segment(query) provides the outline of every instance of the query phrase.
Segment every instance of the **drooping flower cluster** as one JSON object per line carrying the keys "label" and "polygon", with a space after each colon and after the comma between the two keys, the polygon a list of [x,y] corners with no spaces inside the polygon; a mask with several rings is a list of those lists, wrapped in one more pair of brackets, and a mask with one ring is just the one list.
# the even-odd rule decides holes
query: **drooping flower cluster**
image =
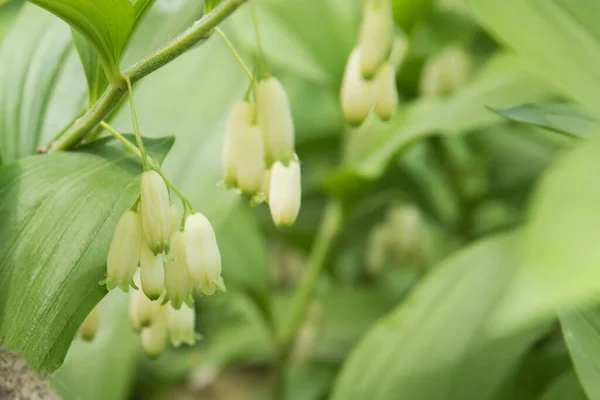
{"label": "drooping flower cluster", "polygon": [[408,46],[406,40],[402,37],[394,37],[394,27],[390,0],[367,0],[365,6],[357,44],[349,56],[341,87],[340,100],[343,114],[347,121],[354,125],[360,125],[374,109],[378,116],[385,121],[390,119],[394,114],[398,106],[398,95],[396,89],[396,70],[404,57]]}
{"label": "drooping flower cluster", "polygon": [[242,194],[251,198],[255,205],[265,200],[269,205],[273,221],[278,227],[289,226],[295,222],[301,203],[300,162],[294,150],[294,126],[287,94],[279,81],[273,75],[258,81],[254,92],[255,103],[248,98],[237,103],[228,115],[223,153],[224,186],[238,189]]}
{"label": "drooping flower cluster", "polygon": [[141,332],[143,345],[149,356],[157,356],[164,348],[168,337],[175,346],[185,343],[193,344],[197,336],[194,331],[193,291],[205,295],[212,295],[217,289],[224,291],[225,287],[221,274],[221,258],[212,226],[206,217],[200,213],[192,213],[185,218],[184,224],[178,224],[176,208],[170,203],[169,190],[162,176],[157,171],[149,170],[143,173],[140,180],[140,193],[139,202],[121,216],[117,224],[108,253],[106,286],[109,290],[118,286],[126,293],[131,285],[134,289],[130,296],[130,318],[135,329]]}

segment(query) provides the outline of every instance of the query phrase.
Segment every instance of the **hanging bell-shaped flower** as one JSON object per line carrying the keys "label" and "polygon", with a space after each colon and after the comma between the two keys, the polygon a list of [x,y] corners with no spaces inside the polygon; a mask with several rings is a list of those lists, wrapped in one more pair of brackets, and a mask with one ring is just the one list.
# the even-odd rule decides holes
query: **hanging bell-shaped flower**
{"label": "hanging bell-shaped flower", "polygon": [[158,311],[151,325],[142,330],[142,345],[147,356],[151,358],[155,358],[161,354],[165,350],[167,343],[168,335],[166,317],[166,306],[161,306]]}
{"label": "hanging bell-shaped flower", "polygon": [[398,106],[398,95],[396,87],[395,71],[390,63],[385,63],[379,71],[376,79],[376,83],[378,90],[378,96],[375,109],[380,118],[385,121],[389,120],[394,114]]}
{"label": "hanging bell-shaped flower", "polygon": [[223,180],[225,187],[237,187],[237,162],[239,153],[245,149],[240,144],[240,137],[248,128],[253,122],[255,118],[255,105],[247,101],[240,101],[233,107],[228,116],[226,126],[225,135],[225,139],[222,151],[222,166],[224,175]]}
{"label": "hanging bell-shaped flower", "polygon": [[88,315],[80,327],[78,332],[82,339],[86,341],[92,341],[96,335],[100,322],[100,304],[97,304]]}
{"label": "hanging bell-shaped flower", "polygon": [[145,239],[143,239],[140,254],[140,276],[141,288],[147,297],[151,300],[157,300],[161,295],[164,288],[164,278],[163,253],[153,254]]}
{"label": "hanging bell-shaped flower", "polygon": [[271,215],[276,226],[281,227],[291,226],[295,221],[299,212],[301,201],[301,180],[300,165],[296,158],[286,167],[282,163],[276,162],[271,169],[271,177],[269,193],[269,204]]}
{"label": "hanging bell-shaped flower", "polygon": [[152,322],[160,306],[160,302],[156,301],[152,301],[140,290],[133,290],[129,296],[129,315],[130,321],[135,330],[139,332],[143,328],[149,326]]}
{"label": "hanging bell-shaped flower", "polygon": [[294,143],[295,137],[293,120],[288,98],[286,93],[279,80],[271,76],[260,81],[257,85],[257,102],[258,124],[263,135],[266,153],[266,157],[272,162],[279,161],[287,165],[294,155]]}
{"label": "hanging bell-shaped flower", "polygon": [[195,288],[206,295],[212,295],[216,289],[225,291],[225,287],[221,274],[221,258],[213,228],[207,218],[202,213],[196,213],[187,217],[185,224],[184,236],[185,238],[185,250],[187,258],[187,265]]}
{"label": "hanging bell-shaped flower", "polygon": [[140,181],[141,214],[142,218],[142,224],[144,236],[150,248],[154,254],[168,251],[169,247],[169,240],[171,233],[171,213],[169,195],[169,191],[163,178],[155,171],[150,170],[142,173]]}
{"label": "hanging bell-shaped flower", "polygon": [[167,298],[175,309],[179,309],[185,301],[191,303],[192,287],[192,281],[186,259],[186,253],[184,233],[177,230],[171,237],[171,247],[164,266],[164,280]]}
{"label": "hanging bell-shaped flower", "polygon": [[342,83],[340,97],[340,101],[343,115],[348,122],[354,125],[360,125],[368,116],[375,103],[377,94],[376,80],[368,81],[363,78],[360,72],[360,51],[357,47],[351,53],[347,64]]}
{"label": "hanging bell-shaped flower", "polygon": [[119,286],[123,291],[127,292],[135,271],[139,262],[142,237],[142,229],[138,213],[132,210],[127,210],[120,218],[116,226],[108,253],[107,262],[107,271],[106,286],[109,290]]}
{"label": "hanging bell-shaped flower", "polygon": [[182,344],[194,345],[199,335],[196,334],[195,329],[195,309],[185,304],[179,309],[175,309],[169,305],[167,308],[167,324],[170,341],[174,346],[178,347]]}
{"label": "hanging bell-shaped flower", "polygon": [[245,130],[241,131],[238,138],[239,142],[240,150],[237,155],[236,166],[237,186],[244,195],[252,196],[260,191],[262,181],[265,170],[265,156],[263,138],[260,129],[256,126],[248,125]]}
{"label": "hanging bell-shaped flower", "polygon": [[374,77],[378,69],[387,59],[391,50],[393,35],[393,18],[390,0],[366,0],[359,34],[358,45],[361,54],[360,59],[360,70],[363,77],[370,79]]}

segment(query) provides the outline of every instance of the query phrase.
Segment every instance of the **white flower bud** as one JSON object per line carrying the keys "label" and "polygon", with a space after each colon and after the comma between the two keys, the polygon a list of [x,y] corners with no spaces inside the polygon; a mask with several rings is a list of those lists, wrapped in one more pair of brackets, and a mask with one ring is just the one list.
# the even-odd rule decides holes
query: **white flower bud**
{"label": "white flower bud", "polygon": [[263,177],[261,185],[261,193],[262,191],[264,197],[264,201],[268,202],[271,179],[271,169],[267,169],[269,170],[265,170],[265,172],[263,175]]}
{"label": "white flower bud", "polygon": [[156,315],[151,325],[143,329],[142,334],[142,344],[148,357],[155,358],[163,352],[166,347],[168,334],[166,319],[166,306],[161,306]]}
{"label": "white flower bud", "polygon": [[398,35],[394,37],[391,52],[388,61],[396,71],[399,68],[405,59],[408,53],[409,48],[409,44],[408,39],[404,36]]}
{"label": "white flower bud", "polygon": [[251,196],[260,191],[262,180],[265,169],[265,160],[264,147],[262,135],[260,129],[256,126],[249,126],[241,132],[238,138],[239,142],[240,150],[237,155],[237,168],[236,172],[238,188],[246,195]]}
{"label": "white flower bud", "polygon": [[108,253],[107,262],[107,273],[106,286],[109,290],[119,286],[123,291],[127,292],[134,273],[139,261],[142,236],[142,229],[139,216],[135,211],[127,210],[120,218],[116,226]]}
{"label": "white flower bud", "polygon": [[169,191],[163,178],[155,171],[146,171],[141,174],[140,187],[141,211],[143,232],[152,252],[155,254],[168,251],[169,247],[169,240],[171,232],[171,215],[169,195]]}
{"label": "white flower bud", "polygon": [[450,94],[454,92],[464,85],[467,81],[471,71],[471,62],[468,55],[462,48],[454,46],[449,46],[440,54],[427,61],[421,74],[420,87],[421,94],[426,97],[438,97],[445,94]]}
{"label": "white flower bud", "polygon": [[190,345],[194,344],[198,336],[195,331],[195,309],[185,304],[179,309],[175,309],[169,305],[167,309],[167,324],[170,341],[174,346],[178,347],[183,343]]}
{"label": "white flower bud", "polygon": [[140,275],[141,287],[146,296],[151,300],[157,300],[160,296],[164,287],[164,279],[163,254],[161,253],[155,255],[150,249],[145,239],[143,239],[140,254]]}
{"label": "white flower bud", "polygon": [[358,125],[362,123],[369,114],[375,102],[377,93],[377,89],[375,81],[368,81],[363,78],[360,72],[360,50],[357,48],[352,51],[349,57],[342,83],[340,97],[340,101],[343,114],[346,120],[354,125]]}
{"label": "white flower bud", "polygon": [[365,4],[363,17],[359,34],[358,45],[361,53],[360,62],[361,67],[360,69],[362,76],[368,79],[372,78],[383,63],[387,59],[391,49],[393,34],[393,18],[390,0],[368,0]]}
{"label": "white flower bud", "polygon": [[245,101],[241,101],[236,104],[230,112],[227,120],[224,144],[222,151],[223,172],[224,176],[223,181],[226,187],[233,187],[237,186],[237,165],[238,155],[244,148],[240,146],[239,139],[241,132],[245,132],[252,123],[254,119],[255,111],[255,105]]}
{"label": "white flower bud", "polygon": [[171,248],[164,267],[164,280],[167,298],[171,303],[174,308],[179,309],[184,302],[190,301],[192,292],[192,282],[186,259],[185,241],[183,232],[177,231],[171,236]]}
{"label": "white flower bud", "polygon": [[293,160],[287,167],[277,161],[273,166],[271,172],[271,180],[269,192],[269,203],[271,215],[276,226],[281,227],[291,226],[295,221],[299,212],[301,201],[301,179],[300,166],[298,160]]}
{"label": "white flower bud", "polygon": [[395,72],[390,63],[386,63],[380,70],[377,76],[378,96],[375,109],[380,118],[385,121],[389,120],[394,114],[398,106],[398,96],[396,86]]}
{"label": "white flower bud", "polygon": [[271,76],[259,82],[256,89],[257,101],[258,123],[263,135],[265,143],[266,156],[272,161],[279,161],[286,163],[293,158],[294,152],[294,126],[290,107],[287,95],[282,85],[276,78]]}
{"label": "white flower bud", "polygon": [[156,314],[161,306],[159,301],[152,301],[140,290],[133,290],[129,296],[129,315],[130,321],[135,330],[139,332],[143,328],[149,326],[152,322]]}
{"label": "white flower bud", "polygon": [[97,304],[88,315],[80,327],[78,331],[82,339],[86,341],[92,341],[96,334],[99,326],[100,320],[100,304]]}
{"label": "white flower bud", "polygon": [[225,290],[224,284],[221,275],[221,258],[213,228],[207,218],[202,213],[196,213],[187,217],[185,224],[184,234],[185,240],[185,250],[187,258],[187,263],[194,286],[199,290],[206,295],[212,295],[216,289]]}

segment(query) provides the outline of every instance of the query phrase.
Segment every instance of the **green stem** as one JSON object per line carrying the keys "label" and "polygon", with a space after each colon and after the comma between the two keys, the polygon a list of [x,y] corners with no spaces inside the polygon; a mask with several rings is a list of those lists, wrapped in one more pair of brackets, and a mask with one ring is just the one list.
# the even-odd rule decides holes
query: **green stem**
{"label": "green stem", "polygon": [[260,37],[258,18],[255,0],[251,0],[251,12],[254,29],[255,37],[259,54],[263,54],[262,43]]}
{"label": "green stem", "polygon": [[286,386],[285,380],[287,367],[294,340],[305,318],[316,284],[332,246],[341,228],[343,215],[341,203],[332,200],[327,207],[307,261],[307,265],[301,281],[292,298],[290,310],[282,326],[278,341],[278,351],[274,368],[275,373],[274,392],[274,399],[283,400],[285,396]]}
{"label": "green stem", "polygon": [[137,156],[143,159],[141,151],[106,122],[100,122],[100,126],[110,133],[114,137],[122,143],[126,148]]}
{"label": "green stem", "polygon": [[67,131],[71,125],[72,125],[85,113],[85,109],[80,112],[74,117],[55,135],[47,146],[49,149],[52,148],[53,143],[60,139]]}
{"label": "green stem", "polygon": [[[223,0],[219,5],[196,22],[187,30],[148,57],[140,61],[124,71],[123,75],[133,84],[149,74],[166,65],[201,41],[209,37],[215,27],[247,0]],[[111,84],[107,88],[102,95],[83,117],[77,120],[65,133],[64,139],[55,146],[50,152],[65,150],[77,146],[86,136],[89,132],[113,111],[126,92]]]}
{"label": "green stem", "polygon": [[195,212],[192,205],[190,200],[173,184],[170,181],[164,174],[161,169],[155,167],[154,170],[163,178],[166,183],[177,195],[181,200],[184,208],[184,217],[187,213],[186,212],[186,206],[192,214]]}
{"label": "green stem", "polygon": [[131,82],[129,77],[125,76],[124,78],[127,84],[128,91],[129,93],[131,114],[134,131],[135,136],[137,144],[142,156],[143,165],[145,170],[147,170],[149,165],[147,153],[144,146],[139,127],[137,117],[135,110],[134,101],[134,96]]}
{"label": "green stem", "polygon": [[236,50],[233,45],[220,28],[216,27],[215,31],[222,39],[236,60],[248,77],[250,81],[254,83],[254,77],[251,71],[246,65],[239,54]]}
{"label": "green stem", "polygon": [[337,201],[331,201],[327,207],[307,261],[305,272],[299,285],[295,292],[291,302],[290,310],[284,323],[280,338],[281,347],[285,348],[289,346],[293,340],[305,317],[318,278],[322,270],[332,245],[340,230],[342,223],[342,207]]}
{"label": "green stem", "polygon": [[267,67],[261,40],[260,35],[256,2],[255,0],[251,0],[251,14],[254,28],[255,38],[257,45],[257,49],[258,51],[255,69],[256,74],[259,80],[269,75]]}

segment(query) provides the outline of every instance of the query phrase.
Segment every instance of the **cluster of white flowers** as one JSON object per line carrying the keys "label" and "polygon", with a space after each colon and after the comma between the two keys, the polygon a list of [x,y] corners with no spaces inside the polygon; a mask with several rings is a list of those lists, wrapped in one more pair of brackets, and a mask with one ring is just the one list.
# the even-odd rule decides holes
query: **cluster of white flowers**
{"label": "cluster of white flowers", "polygon": [[389,120],[394,114],[398,106],[398,96],[396,88],[396,70],[405,56],[408,46],[406,39],[400,36],[394,37],[394,25],[390,0],[366,0],[357,45],[350,54],[342,82],[340,100],[343,114],[347,121],[354,125],[361,125],[373,109],[382,120]]}
{"label": "cluster of white flowers", "polygon": [[195,317],[192,294],[195,289],[198,294],[211,295],[218,289],[224,291],[225,287],[221,274],[221,259],[212,225],[202,213],[192,213],[179,224],[176,209],[170,202],[168,187],[160,174],[153,170],[143,172],[140,181],[140,198],[134,207],[125,211],[118,221],[108,253],[106,286],[109,290],[118,286],[126,293],[131,285],[134,289],[130,296],[130,317],[133,325],[142,335],[142,341],[148,355],[156,356],[164,349],[168,337],[175,346],[185,343],[193,344],[198,336],[194,331]]}
{"label": "cluster of white flowers", "polygon": [[294,126],[289,103],[285,90],[279,81],[272,75],[256,83],[254,103],[249,99],[242,100],[234,106],[228,117],[223,154],[224,185],[229,188],[235,188],[244,195],[250,197],[255,204],[264,201],[268,202],[274,223],[279,227],[290,226],[295,222],[300,208],[301,198],[300,163],[294,149]]}

